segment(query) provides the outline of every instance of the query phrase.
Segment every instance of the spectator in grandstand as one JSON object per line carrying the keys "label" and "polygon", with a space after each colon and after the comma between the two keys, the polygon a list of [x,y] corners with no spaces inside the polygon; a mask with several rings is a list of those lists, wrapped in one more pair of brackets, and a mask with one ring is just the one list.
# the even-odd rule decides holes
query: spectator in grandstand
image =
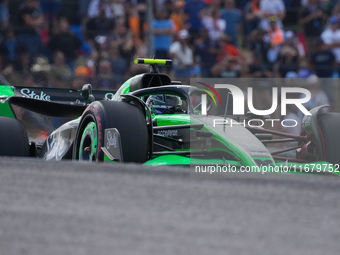
{"label": "spectator in grandstand", "polygon": [[14,67],[16,72],[24,74],[29,74],[31,71],[32,60],[29,53],[28,52],[24,50],[24,51],[20,53],[18,57],[18,61],[15,63]]}
{"label": "spectator in grandstand", "polygon": [[190,71],[190,78],[198,78],[202,77],[202,75],[201,66],[198,64],[194,62],[193,66]]}
{"label": "spectator in grandstand", "polygon": [[69,23],[67,19],[65,18],[61,18],[58,23],[58,32],[54,35],[51,38],[48,44],[48,48],[52,51],[53,54],[57,52],[57,51],[61,51],[64,55],[65,56],[67,65],[73,70],[75,69],[75,62],[78,56],[78,51],[79,49],[82,44],[80,40],[74,35],[71,32]]}
{"label": "spectator in grandstand", "polygon": [[90,1],[87,11],[88,12],[87,15],[90,19],[91,18],[98,16],[99,13],[98,12],[100,4],[100,0],[90,0]]}
{"label": "spectator in grandstand", "polygon": [[304,57],[305,56],[304,52],[305,53],[303,49],[302,49],[303,47],[300,42],[299,39],[293,31],[289,30],[284,33],[284,39],[285,39],[284,43],[284,47],[289,47],[293,48],[297,52],[300,57]]}
{"label": "spectator in grandstand", "polygon": [[19,58],[19,54],[24,51],[24,45],[20,42],[19,42],[15,36],[14,31],[12,28],[7,28],[3,31],[4,37],[0,39],[0,54],[3,60],[3,64],[6,65],[11,63],[14,64]]}
{"label": "spectator in grandstand", "polygon": [[58,18],[61,14],[62,9],[61,6],[61,0],[41,0],[41,7],[45,17],[45,19],[48,23],[50,28],[51,28],[56,31],[56,27],[52,27],[55,26],[57,24],[57,20]]}
{"label": "spectator in grandstand", "polygon": [[198,59],[199,63],[200,63],[202,76],[204,78],[210,78],[211,74],[210,69],[211,71],[212,66],[216,64],[217,58],[218,55],[222,55],[223,51],[222,50],[219,46],[218,42],[216,41],[211,40],[209,36],[209,31],[205,29],[203,29],[199,37],[195,42],[194,46],[195,50],[195,54]]}
{"label": "spectator in grandstand", "polygon": [[82,56],[90,56],[92,52],[94,46],[93,45],[93,40],[92,40],[83,33],[83,29],[82,26],[75,24],[71,26],[70,25],[70,30],[72,34],[73,34],[80,40],[82,44],[80,48],[79,49],[79,55]]}
{"label": "spectator in grandstand", "polygon": [[78,66],[75,70],[75,76],[72,82],[72,89],[79,90],[81,89],[83,85],[93,82],[92,81],[90,77],[90,73],[89,68],[88,68],[84,66]]}
{"label": "spectator in grandstand", "polygon": [[121,57],[123,57],[128,63],[132,63],[137,49],[140,45],[138,45],[138,41],[133,33],[129,32],[123,37],[123,40],[119,47]]}
{"label": "spectator in grandstand", "polygon": [[226,24],[225,28],[225,32],[231,39],[231,43],[237,47],[238,45],[238,32],[240,31],[242,23],[242,18],[239,10],[235,8],[235,0],[225,0],[224,3],[224,9],[222,9],[221,14],[221,19],[223,19],[224,20]]}
{"label": "spectator in grandstand", "polygon": [[41,51],[41,47],[42,43],[41,38],[39,33],[39,29],[43,24],[44,20],[40,7],[39,9],[40,1],[38,0],[26,0],[20,8],[19,11],[19,18],[18,22],[19,26],[18,33],[18,39],[25,47],[27,51],[28,51],[32,58],[38,55]]}
{"label": "spectator in grandstand", "polygon": [[160,10],[156,15],[156,20],[155,18],[153,22],[154,44],[155,56],[156,58],[167,59],[169,58],[168,52],[172,43],[172,39],[175,31],[174,28],[173,22],[166,16],[167,14],[165,10]]}
{"label": "spectator in grandstand", "polygon": [[272,46],[277,47],[279,47],[283,45],[285,39],[284,36],[284,32],[281,28],[277,26],[277,17],[275,16],[271,16],[268,18],[269,24],[269,26],[267,35],[270,42]]}
{"label": "spectator in grandstand", "polygon": [[115,18],[122,17],[125,15],[125,11],[123,1],[121,0],[92,0],[89,5],[88,11],[88,15],[91,19],[100,15],[100,8],[103,8],[107,18],[111,19]]}
{"label": "spectator in grandstand", "polygon": [[173,12],[170,15],[170,19],[173,21],[175,32],[177,32],[183,29],[184,23],[184,10],[185,2],[180,0],[175,3],[175,7]]}
{"label": "spectator in grandstand", "polygon": [[209,31],[209,36],[211,41],[217,41],[218,37],[223,34],[226,29],[226,21],[223,19],[221,19],[221,13],[219,9],[213,9],[211,12],[206,15],[202,17],[202,23],[204,28],[208,31]]}
{"label": "spectator in grandstand", "polygon": [[[4,76],[6,80],[6,82],[8,81],[8,84],[19,84],[17,85],[23,86],[23,82],[26,81],[22,78],[26,75],[16,71],[12,63],[2,67],[0,63],[1,71],[2,76]],[[30,73],[30,69],[27,73],[28,76]],[[2,84],[7,84],[7,83],[4,83]]]}
{"label": "spectator in grandstand", "polygon": [[124,40],[126,35],[130,32],[134,33],[135,35],[137,34],[127,28],[125,21],[123,18],[118,18],[117,20],[116,18],[114,30],[112,32],[109,36],[108,41],[109,39],[110,44],[115,46],[118,47],[122,44]]}
{"label": "spectator in grandstand", "polygon": [[0,3],[0,29],[2,29],[7,28],[9,24],[9,20],[10,18],[8,6],[9,2],[9,0],[1,0]]}
{"label": "spectator in grandstand", "polygon": [[188,0],[184,8],[184,12],[188,15],[187,25],[188,25],[192,41],[198,36],[201,29],[202,29],[202,25],[200,17],[200,13],[203,9],[207,7],[207,5],[204,1],[200,0]]}
{"label": "spectator in grandstand", "polygon": [[71,69],[66,65],[65,60],[64,54],[61,52],[56,52],[53,59],[54,63],[52,64],[50,69],[48,73],[49,81],[49,85],[50,87],[59,88],[70,88],[72,83],[73,75],[73,73]]}
{"label": "spectator in grandstand", "polygon": [[200,16],[201,16],[207,12],[207,13],[211,13],[213,10],[218,9],[222,9],[224,5],[223,0],[204,0],[205,3],[206,1],[207,6],[201,11]]}
{"label": "spectator in grandstand", "polygon": [[285,44],[282,48],[279,53],[278,60],[275,66],[276,77],[282,77],[280,78],[286,77],[286,74],[290,72],[298,72],[299,64],[299,56],[297,50],[289,44]]}
{"label": "spectator in grandstand", "polygon": [[279,53],[281,49],[285,39],[283,30],[277,26],[277,17],[275,16],[270,16],[268,19],[269,24],[269,28],[266,37],[265,35],[265,40],[270,44],[270,48],[267,53],[267,59],[268,57],[269,62],[274,63],[277,61]]}
{"label": "spectator in grandstand", "polygon": [[60,51],[57,51],[54,55],[54,62],[51,66],[51,68],[49,72],[49,74],[53,76],[59,81],[66,81],[71,79],[73,73],[71,69],[67,66],[65,62],[65,58],[64,54]]}
{"label": "spectator in grandstand", "polygon": [[338,1],[332,1],[334,0],[330,1],[332,3],[328,3],[331,5],[334,4],[332,11],[331,9],[331,14],[338,17],[339,19],[340,17],[340,2]]}
{"label": "spectator in grandstand", "polygon": [[272,77],[272,73],[269,69],[268,67],[263,60],[263,55],[258,51],[254,51],[252,54],[252,59],[247,68],[247,77],[256,78],[270,78]]}
{"label": "spectator in grandstand", "polygon": [[266,33],[267,32],[259,28],[252,31],[249,37],[249,48],[252,52],[259,53],[262,55],[262,59],[267,65],[268,63],[267,54],[270,47],[270,43],[265,40],[264,39]]}
{"label": "spectator in grandstand", "polygon": [[106,36],[113,32],[112,31],[114,27],[114,21],[113,19],[108,17],[105,11],[105,8],[103,4],[99,5],[98,15],[92,18],[91,17],[87,23],[86,22],[85,31],[86,35],[90,38],[93,39],[97,36]]}
{"label": "spectator in grandstand", "polygon": [[244,9],[244,31],[246,36],[250,35],[251,32],[258,27],[259,23],[261,19],[261,13],[259,7],[259,0],[250,0],[246,5]]}
{"label": "spectator in grandstand", "polygon": [[137,6],[137,10],[139,19],[139,36],[143,41],[144,39],[144,35],[145,25],[147,18],[147,4],[146,0],[134,0],[133,3],[133,4]]}
{"label": "spectator in grandstand", "polygon": [[84,24],[87,22],[88,16],[88,12],[89,6],[91,2],[91,0],[78,0],[79,13],[81,17],[81,23]]}
{"label": "spectator in grandstand", "polygon": [[211,10],[220,9],[222,8],[224,3],[223,4],[223,0],[211,0],[206,2],[210,3],[209,4],[209,8],[210,6]]}
{"label": "spectator in grandstand", "polygon": [[111,8],[113,11],[113,18],[124,17],[126,13],[125,12],[124,0],[109,0],[108,3],[110,4]]}
{"label": "spectator in grandstand", "polygon": [[327,18],[325,11],[321,5],[319,0],[308,0],[308,4],[307,5],[303,7],[299,20],[299,24],[303,26],[305,38],[306,40],[307,54],[310,55],[317,40],[319,39],[322,32],[323,31],[325,22]]}
{"label": "spectator in grandstand", "polygon": [[311,74],[309,61],[306,60],[308,59],[302,58],[301,59],[299,65],[298,78],[308,78]]}
{"label": "spectator in grandstand", "polygon": [[114,91],[118,89],[120,85],[121,85],[117,79],[112,73],[112,67],[111,62],[107,59],[102,59],[101,61],[100,59],[98,73],[96,77],[96,84],[95,88],[97,89],[104,90],[112,90]]}
{"label": "spectator in grandstand", "polygon": [[190,77],[190,70],[192,69],[194,62],[193,56],[193,52],[188,42],[189,36],[189,34],[187,30],[180,30],[178,33],[178,40],[171,44],[169,52],[170,57],[173,59],[173,69],[175,78],[182,79],[186,79]]}
{"label": "spectator in grandstand", "polygon": [[336,61],[335,57],[333,53],[321,39],[319,39],[315,45],[315,49],[311,56],[311,70],[313,70],[319,78],[330,78],[334,75],[333,74],[336,69]]}
{"label": "spectator in grandstand", "polygon": [[[339,72],[339,62],[336,61],[338,56],[334,53],[339,53],[339,45],[337,50],[335,47],[332,51],[329,49],[329,45],[325,44],[322,40],[316,48],[316,50],[312,56],[311,61],[311,67],[320,78],[329,78],[334,77],[335,74],[338,78]],[[323,79],[321,87],[326,94],[331,104],[333,104],[334,98],[334,86],[333,82],[329,79]]]}
{"label": "spectator in grandstand", "polygon": [[24,82],[20,83],[17,84],[21,84],[25,87],[33,87],[37,86],[35,84],[33,75],[30,72],[29,74],[23,75],[23,81]]}
{"label": "spectator in grandstand", "polygon": [[221,52],[218,56],[217,54],[217,60],[218,62],[222,61],[222,59],[226,57],[230,57],[237,58],[239,61],[244,62],[244,57],[240,50],[234,45],[231,43],[232,39],[226,35],[224,34],[223,34],[219,36],[218,41],[218,46],[220,50],[221,48]]}
{"label": "spectator in grandstand", "polygon": [[[81,14],[80,16],[78,1],[80,0],[55,0],[57,1],[61,1],[61,12],[59,17],[62,16],[66,17],[70,22],[71,24],[76,23],[81,23]],[[57,23],[58,25],[58,22]]]}
{"label": "spectator in grandstand", "polygon": [[112,68],[112,72],[115,77],[117,77],[118,81],[122,84],[124,82],[124,78],[128,78],[124,75],[127,73],[129,65],[128,65],[127,61],[120,56],[119,49],[118,49],[115,47],[110,47],[109,52],[109,59],[111,63]]}
{"label": "spectator in grandstand", "polygon": [[47,57],[42,56],[38,56],[40,57],[35,58],[34,62],[32,66],[31,71],[33,72],[36,85],[39,87],[51,87],[49,84],[49,78],[48,74],[51,68],[51,66]]}
{"label": "spectator in grandstand", "polygon": [[166,13],[166,17],[170,18],[171,15],[175,9],[175,1],[171,0],[160,0],[164,2],[162,6],[155,8],[153,9],[157,11],[156,12],[164,10]]}
{"label": "spectator in grandstand", "polygon": [[269,23],[270,23],[268,19],[270,16],[275,16],[277,17],[276,24],[278,28],[283,28],[282,20],[284,19],[285,15],[286,12],[285,7],[283,0],[260,0],[260,7],[259,5],[261,19],[260,24],[261,28],[267,31],[269,28]]}
{"label": "spectator in grandstand", "polygon": [[340,38],[339,19],[335,16],[331,16],[329,20],[329,27],[321,34],[321,38],[325,44],[329,46],[335,56],[338,67],[339,69],[340,63]]}
{"label": "spectator in grandstand", "polygon": [[240,60],[238,57],[229,56],[225,56],[221,62],[217,64],[216,64],[212,67],[211,72],[212,76],[218,78],[237,78],[244,77],[245,74],[247,70],[245,65]]}

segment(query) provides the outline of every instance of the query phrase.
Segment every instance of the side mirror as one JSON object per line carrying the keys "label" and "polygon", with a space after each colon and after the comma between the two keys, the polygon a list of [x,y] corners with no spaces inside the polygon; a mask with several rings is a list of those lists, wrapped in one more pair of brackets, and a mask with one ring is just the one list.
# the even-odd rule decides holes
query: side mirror
{"label": "side mirror", "polygon": [[87,84],[83,85],[81,92],[82,97],[85,99],[87,105],[90,104],[95,101],[95,99],[92,93],[92,85],[90,84]]}

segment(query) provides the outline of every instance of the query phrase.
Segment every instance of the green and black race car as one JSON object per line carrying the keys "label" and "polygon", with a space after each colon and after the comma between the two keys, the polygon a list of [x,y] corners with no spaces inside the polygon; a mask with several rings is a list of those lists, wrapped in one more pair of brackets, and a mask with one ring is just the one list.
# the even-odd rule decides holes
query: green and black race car
{"label": "green and black race car", "polygon": [[[37,157],[47,160],[57,160],[70,159],[82,161],[132,162],[156,166],[168,165],[197,166],[216,165],[234,167],[241,171],[244,167],[257,168],[259,172],[265,167],[282,169],[289,166],[289,172],[323,172],[339,174],[340,154],[340,113],[322,113],[323,106],[310,110],[311,115],[303,119],[301,135],[293,135],[273,130],[269,130],[258,127],[236,125],[232,126],[216,125],[214,120],[222,116],[201,115],[201,106],[209,109],[209,105],[203,106],[199,98],[207,91],[173,81],[168,75],[157,72],[157,65],[170,64],[172,60],[138,59],[135,63],[151,65],[150,72],[134,76],[125,82],[116,92],[108,91],[93,91],[90,84],[85,85],[81,91],[46,88],[19,87],[7,85],[0,86],[0,156],[26,156]],[[292,147],[272,150],[270,144],[292,143]],[[233,117],[224,115],[223,119],[228,120]]]}

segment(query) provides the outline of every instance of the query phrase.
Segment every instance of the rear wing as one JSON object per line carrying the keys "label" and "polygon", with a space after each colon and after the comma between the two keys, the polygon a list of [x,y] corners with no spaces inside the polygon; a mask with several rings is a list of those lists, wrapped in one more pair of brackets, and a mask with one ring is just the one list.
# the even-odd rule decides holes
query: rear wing
{"label": "rear wing", "polygon": [[[58,117],[68,117],[75,118],[81,116],[87,105],[88,101],[88,93],[83,90],[61,89],[51,88],[31,87],[9,86],[2,85],[0,88],[0,116],[13,117],[15,116],[12,106],[13,105],[44,115]],[[113,97],[115,92],[111,91],[105,91],[93,90],[91,93],[95,100],[111,100]]]}
{"label": "rear wing", "polygon": [[[81,90],[65,89],[50,88],[32,87],[8,86],[0,86],[0,99],[4,99],[11,96],[17,97],[26,98],[57,103],[61,103],[75,105],[73,104],[82,105],[86,105],[86,100],[83,96]],[[112,91],[108,91],[92,90],[92,94],[96,100],[111,100],[116,92]],[[6,91],[6,93],[2,93],[2,91]]]}

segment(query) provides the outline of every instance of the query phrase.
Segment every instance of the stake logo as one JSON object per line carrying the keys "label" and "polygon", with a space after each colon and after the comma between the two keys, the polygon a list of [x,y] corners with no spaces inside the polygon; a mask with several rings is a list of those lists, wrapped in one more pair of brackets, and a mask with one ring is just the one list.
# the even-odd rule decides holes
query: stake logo
{"label": "stake logo", "polygon": [[24,89],[20,89],[22,90],[20,91],[23,96],[24,97],[29,98],[36,99],[44,101],[51,101],[50,95],[45,94],[42,90],[40,93],[41,94],[37,94],[32,90],[31,92],[31,90],[27,88],[22,88]]}
{"label": "stake logo", "polygon": [[[303,88],[291,87],[281,87],[281,115],[285,116],[287,113],[286,109],[288,105],[294,105],[305,115],[311,115],[309,111],[303,106],[303,103],[307,103],[311,98],[311,94],[309,90]],[[209,88],[217,96],[219,100],[221,105],[223,104],[219,95],[215,89],[227,89],[231,92],[229,92],[233,98],[233,115],[245,115],[245,97],[243,91],[235,85],[227,84],[215,84],[214,88],[204,83],[198,82],[201,84]],[[256,115],[262,116],[269,115],[275,112],[278,106],[278,88],[273,86],[272,90],[272,105],[269,109],[265,110],[261,110],[255,109],[253,102],[253,88],[248,86],[247,91],[247,105],[250,112]],[[202,115],[207,115],[207,99],[206,95],[202,94],[201,98],[202,104]],[[298,98],[293,99],[287,98],[287,95],[292,93],[299,94],[303,94],[305,97],[296,99]],[[203,90],[212,97],[216,105],[216,101],[210,91],[202,89]]]}

